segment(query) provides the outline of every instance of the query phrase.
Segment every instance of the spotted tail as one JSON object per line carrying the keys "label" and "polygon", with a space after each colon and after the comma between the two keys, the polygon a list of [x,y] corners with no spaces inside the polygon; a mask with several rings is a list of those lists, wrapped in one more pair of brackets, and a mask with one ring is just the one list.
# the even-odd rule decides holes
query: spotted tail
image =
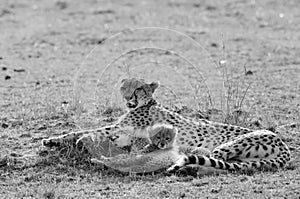
{"label": "spotted tail", "polygon": [[236,162],[234,163],[214,158],[201,155],[197,155],[193,154],[191,155],[187,155],[181,158],[171,167],[167,170],[170,172],[178,170],[182,167],[188,165],[198,165],[208,167],[212,167],[217,169],[221,169],[231,171],[238,171],[250,169],[254,168],[255,169],[267,168],[270,169],[276,169],[284,167],[290,160],[290,152],[287,146],[282,146],[282,149],[280,153],[275,157],[271,159],[251,160],[252,161]]}

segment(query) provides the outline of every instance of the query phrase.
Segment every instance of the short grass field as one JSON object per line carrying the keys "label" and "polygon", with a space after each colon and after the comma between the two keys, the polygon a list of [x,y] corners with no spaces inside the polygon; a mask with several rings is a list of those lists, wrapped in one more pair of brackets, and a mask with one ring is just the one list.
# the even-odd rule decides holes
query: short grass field
{"label": "short grass field", "polygon": [[[300,45],[300,0],[283,1],[269,0],[234,1],[182,0],[163,1],[69,0],[0,0],[0,189],[0,198],[198,198],[300,198]],[[230,123],[256,129],[269,129],[278,133],[290,148],[293,160],[286,168],[278,171],[253,171],[245,173],[230,173],[207,176],[189,176],[167,175],[163,172],[139,175],[122,173],[99,165],[94,165],[83,157],[64,157],[57,153],[42,155],[41,139],[81,129],[91,129],[109,124],[127,110],[119,94],[119,82],[125,77],[134,77],[143,78],[147,81],[160,81],[161,86],[155,94],[156,99],[167,106],[175,107],[184,114],[192,118],[205,117],[215,121]]]}

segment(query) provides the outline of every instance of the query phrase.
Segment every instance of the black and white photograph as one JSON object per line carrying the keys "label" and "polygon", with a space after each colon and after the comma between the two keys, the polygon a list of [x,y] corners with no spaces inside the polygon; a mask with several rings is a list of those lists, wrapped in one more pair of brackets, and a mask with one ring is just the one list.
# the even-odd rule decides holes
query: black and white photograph
{"label": "black and white photograph", "polygon": [[238,198],[255,199],[300,199],[300,0],[93,0],[0,0],[0,199],[161,199],[166,198],[207,199]]}

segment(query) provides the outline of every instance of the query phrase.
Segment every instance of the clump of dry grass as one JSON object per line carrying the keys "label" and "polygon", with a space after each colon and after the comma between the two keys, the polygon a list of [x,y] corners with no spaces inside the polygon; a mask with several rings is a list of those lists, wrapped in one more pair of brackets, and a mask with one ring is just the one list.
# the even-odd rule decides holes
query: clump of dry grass
{"label": "clump of dry grass", "polygon": [[92,171],[94,167],[90,162],[91,156],[91,154],[84,148],[80,146],[71,145],[67,145],[61,148],[51,149],[42,148],[38,153],[39,157],[39,161],[38,164],[41,164],[51,166],[58,164],[60,164],[64,165],[68,167],[75,167],[79,169],[83,169],[87,170],[91,169]]}
{"label": "clump of dry grass", "polygon": [[[252,85],[250,84],[243,90],[240,83],[241,79],[234,79],[232,74],[229,72],[230,62],[226,52],[226,48],[224,40],[222,40],[222,55],[218,62],[216,63],[222,74],[222,82],[223,88],[222,86],[221,101],[221,108],[220,112],[222,113],[222,122],[232,124],[244,126],[248,126],[247,121],[248,116],[249,118],[249,113],[244,110],[244,102],[246,98],[247,93]],[[246,75],[245,73],[241,75]]]}

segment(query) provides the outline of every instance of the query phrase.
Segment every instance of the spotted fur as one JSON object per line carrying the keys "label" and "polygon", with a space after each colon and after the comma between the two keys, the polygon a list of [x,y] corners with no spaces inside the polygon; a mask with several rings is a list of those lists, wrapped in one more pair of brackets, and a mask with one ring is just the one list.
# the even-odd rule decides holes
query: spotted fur
{"label": "spotted fur", "polygon": [[173,148],[174,144],[175,140],[176,142],[177,128],[176,130],[173,126],[164,124],[154,124],[156,125],[147,128],[147,131],[149,143],[142,151],[142,153],[148,153],[158,150]]}
{"label": "spotted fur", "polygon": [[92,158],[91,162],[103,164],[111,168],[124,172],[140,173],[151,172],[170,166],[176,160],[181,157],[182,153],[180,153],[175,143],[177,132],[177,130],[170,125],[162,124],[157,124],[146,129],[149,139],[150,144],[145,147],[140,153],[134,154],[122,154],[112,157],[107,157],[101,156],[98,158]]}
{"label": "spotted fur", "polygon": [[[132,135],[117,134],[119,128],[133,127],[136,132],[142,132],[136,137],[141,137],[145,136],[143,133],[145,128],[158,124],[165,124],[172,125],[178,132],[176,139],[177,146],[183,148],[192,148],[196,149],[200,148],[210,152],[212,160],[204,158],[206,165],[214,166],[214,160],[233,161],[239,161],[248,162],[247,164],[255,167],[260,165],[267,164],[272,167],[277,166],[283,167],[290,160],[290,151],[277,135],[265,130],[254,130],[238,126],[214,122],[203,119],[197,120],[185,117],[171,110],[165,108],[158,103],[153,97],[153,93],[158,87],[158,82],[153,82],[148,84],[141,80],[133,78],[131,79],[126,79],[122,81],[121,91],[122,95],[127,102],[129,108],[128,112],[121,117],[115,124],[108,126],[90,130],[74,132],[61,136],[42,140],[44,145],[49,147],[62,145],[68,142],[81,142],[85,143],[88,140],[90,144],[95,140],[102,140],[109,139],[118,146],[126,144],[131,146],[132,142],[127,137]],[[175,165],[179,166],[188,164],[198,156],[187,156],[187,160],[182,163],[176,163]],[[253,164],[255,160],[258,164]],[[282,145],[286,147],[278,147]]]}
{"label": "spotted fur", "polygon": [[[275,169],[282,168],[290,159],[290,153],[288,148],[286,144],[275,134],[271,132],[264,130],[255,131],[245,135],[236,138],[229,142],[219,146],[213,151],[211,156],[208,157],[203,155],[191,154],[187,154],[178,159],[173,166],[168,169],[168,171],[173,172],[187,165],[196,165],[203,166],[232,171],[237,171],[251,169],[253,168],[258,169]],[[241,161],[239,162],[231,162],[233,161]]]}

